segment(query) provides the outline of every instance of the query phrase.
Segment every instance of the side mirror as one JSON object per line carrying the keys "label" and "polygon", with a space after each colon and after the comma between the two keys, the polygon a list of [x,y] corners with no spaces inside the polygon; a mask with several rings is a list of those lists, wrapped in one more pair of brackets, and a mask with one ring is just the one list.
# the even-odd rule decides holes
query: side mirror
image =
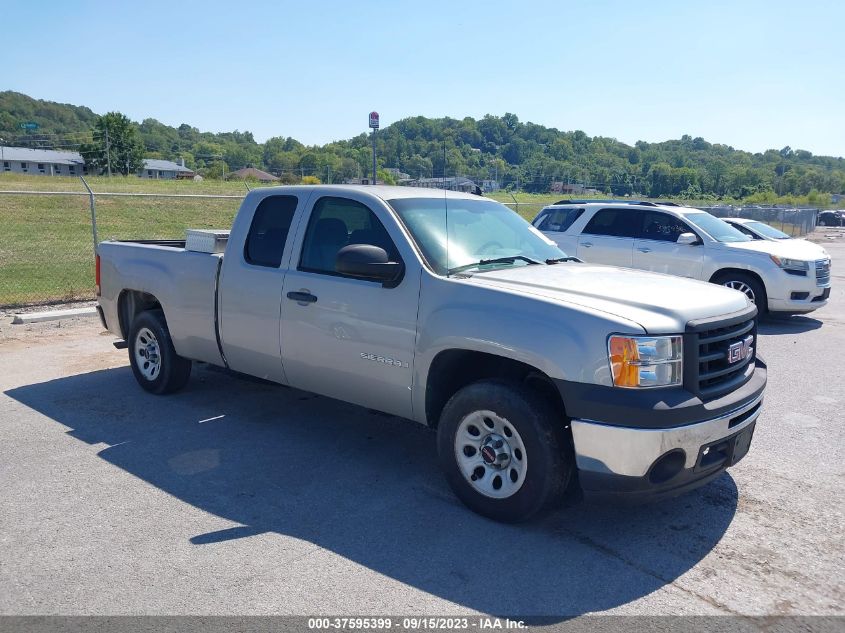
{"label": "side mirror", "polygon": [[337,254],[335,266],[336,272],[349,276],[364,279],[383,282],[386,287],[393,287],[400,282],[404,272],[404,263],[389,261],[389,256],[385,250],[377,246],[365,244],[354,244],[342,248]]}
{"label": "side mirror", "polygon": [[677,239],[676,243],[680,245],[695,245],[699,244],[699,239],[695,234],[690,232],[686,232],[679,235]]}

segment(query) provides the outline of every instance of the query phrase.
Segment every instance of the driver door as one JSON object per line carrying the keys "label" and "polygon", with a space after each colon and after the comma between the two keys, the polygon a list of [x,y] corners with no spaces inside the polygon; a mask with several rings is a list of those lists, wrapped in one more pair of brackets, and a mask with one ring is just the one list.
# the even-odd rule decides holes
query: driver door
{"label": "driver door", "polygon": [[[294,244],[293,261],[284,281],[281,316],[281,346],[286,375],[291,386],[406,417],[411,417],[411,391],[421,268],[387,208],[372,208],[352,194],[342,196],[324,196],[315,200],[307,222],[302,222]],[[386,287],[380,282],[350,277],[335,271],[337,251],[350,244],[371,244],[385,249],[394,262],[397,257],[405,263],[405,274],[396,287]]]}

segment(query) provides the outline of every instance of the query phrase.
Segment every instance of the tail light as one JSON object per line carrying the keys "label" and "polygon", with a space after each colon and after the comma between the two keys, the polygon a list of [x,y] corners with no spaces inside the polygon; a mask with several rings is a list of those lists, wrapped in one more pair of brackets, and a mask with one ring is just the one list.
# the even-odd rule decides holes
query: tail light
{"label": "tail light", "polygon": [[96,254],[95,275],[95,288],[97,297],[101,296],[101,267],[100,256]]}

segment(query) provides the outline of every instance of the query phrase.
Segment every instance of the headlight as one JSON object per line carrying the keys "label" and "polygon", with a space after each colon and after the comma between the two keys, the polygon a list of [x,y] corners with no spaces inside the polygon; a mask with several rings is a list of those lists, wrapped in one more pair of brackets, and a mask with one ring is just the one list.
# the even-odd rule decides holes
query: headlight
{"label": "headlight", "polygon": [[809,270],[809,262],[805,261],[779,257],[774,255],[770,255],[771,260],[779,267],[785,270],[793,270],[805,272]]}
{"label": "headlight", "polygon": [[609,359],[614,386],[640,388],[681,385],[683,379],[682,336],[630,336],[612,335],[608,342]]}

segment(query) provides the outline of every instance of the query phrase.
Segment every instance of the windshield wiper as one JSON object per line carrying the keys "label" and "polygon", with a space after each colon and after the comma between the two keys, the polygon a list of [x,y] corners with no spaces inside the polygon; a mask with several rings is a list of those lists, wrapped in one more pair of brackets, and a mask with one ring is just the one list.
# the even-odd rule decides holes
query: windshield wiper
{"label": "windshield wiper", "polygon": [[446,274],[451,274],[464,271],[474,267],[495,264],[512,264],[517,260],[525,261],[527,264],[532,265],[540,264],[540,262],[531,258],[521,255],[517,255],[490,259],[483,259],[476,262],[448,269]]}
{"label": "windshield wiper", "polygon": [[564,262],[574,262],[583,263],[583,261],[576,257],[570,256],[563,257],[550,259],[546,259],[545,262],[546,264],[551,265]]}

